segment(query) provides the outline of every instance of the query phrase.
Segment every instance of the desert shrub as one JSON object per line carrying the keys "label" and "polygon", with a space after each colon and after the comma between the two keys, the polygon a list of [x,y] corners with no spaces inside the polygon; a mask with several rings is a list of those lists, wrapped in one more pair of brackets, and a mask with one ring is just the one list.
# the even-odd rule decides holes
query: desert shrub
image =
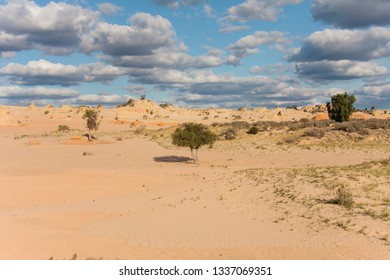
{"label": "desert shrub", "polygon": [[332,120],[323,120],[319,121],[314,121],[313,124],[314,127],[321,128],[329,127],[333,122],[334,124],[334,121]]}
{"label": "desert shrub", "polygon": [[344,131],[350,133],[356,132],[359,133],[366,128],[364,122],[360,121],[352,121],[350,122],[342,123],[338,123],[335,125],[335,129],[338,130]]}
{"label": "desert shrub", "polygon": [[365,129],[363,129],[358,132],[360,135],[364,135],[365,136],[370,134],[369,130],[364,128]]}
{"label": "desert shrub", "polygon": [[44,113],[45,115],[49,114],[49,111],[45,111]]}
{"label": "desert shrub", "polygon": [[143,125],[139,127],[134,131],[135,134],[140,135],[144,135],[146,131],[146,127],[147,126]]}
{"label": "desert shrub", "polygon": [[377,129],[381,129],[385,127],[386,126],[386,122],[385,120],[375,119],[369,119],[365,121],[365,127],[373,130]]}
{"label": "desert shrub", "polygon": [[169,103],[164,103],[159,105],[161,108],[167,108],[173,105]]}
{"label": "desert shrub", "polygon": [[354,110],[353,104],[356,100],[357,99],[353,96],[355,95],[349,95],[345,92],[346,93],[333,95],[330,102],[332,103],[327,102],[327,107],[329,118],[336,121],[336,122],[340,122],[349,121],[349,119],[351,115]]}
{"label": "desert shrub", "polygon": [[225,140],[234,140],[236,137],[238,133],[238,130],[236,128],[230,127],[232,128],[229,128],[224,131],[219,135],[222,136],[223,136]]}
{"label": "desert shrub", "polygon": [[214,122],[210,125],[213,127],[220,127],[225,126],[221,123],[217,122]]}
{"label": "desert shrub", "polygon": [[284,142],[288,144],[293,144],[295,142],[295,138],[292,137],[288,137],[284,139]]}
{"label": "desert shrub", "polygon": [[309,129],[304,132],[304,136],[320,138],[323,138],[325,135],[325,131],[321,129],[316,128],[313,128]]}
{"label": "desert shrub", "polygon": [[204,120],[208,120],[209,118],[210,117],[206,116],[202,119]]}
{"label": "desert shrub", "polygon": [[122,107],[134,107],[135,105],[135,101],[133,99],[129,99],[128,101],[122,104],[116,106],[117,108]]}
{"label": "desert shrub", "polygon": [[148,116],[147,115],[143,115],[143,120],[147,120],[148,118]]}
{"label": "desert shrub", "polygon": [[259,128],[255,126],[254,126],[250,127],[250,128],[247,133],[250,134],[255,135],[259,132]]}
{"label": "desert shrub", "polygon": [[70,131],[70,127],[67,125],[59,125],[58,127],[58,131],[61,132],[68,132]]}
{"label": "desert shrub", "polygon": [[288,122],[290,123],[286,123],[286,125],[290,131],[297,131],[303,129],[305,127],[304,123],[299,122],[298,124],[298,122],[296,123]]}
{"label": "desert shrub", "polygon": [[[279,129],[283,128],[284,124],[282,122],[268,121],[259,121],[254,123],[253,122],[253,127],[254,126],[258,127],[260,131],[264,131],[272,129]],[[251,126],[249,125],[246,129],[247,129]]]}
{"label": "desert shrub", "polygon": [[300,122],[306,123],[312,121],[308,118],[302,118],[301,117]]}
{"label": "desert shrub", "polygon": [[236,115],[232,118],[234,118],[234,120],[239,120],[243,118],[239,115]]}
{"label": "desert shrub", "polygon": [[[184,123],[181,127],[177,128],[172,135],[172,144],[183,147],[190,147],[192,157],[197,163],[198,159],[197,154],[200,147],[204,145],[208,145],[212,146],[217,139],[217,135],[210,131],[207,126],[202,124],[188,123]],[[195,154],[193,153],[195,149]]]}
{"label": "desert shrub", "polygon": [[352,193],[343,185],[337,189],[335,198],[331,201],[334,204],[340,205],[346,207],[346,208],[350,208],[353,206],[354,202]]}
{"label": "desert shrub", "polygon": [[251,125],[251,124],[245,121],[233,121],[231,124],[231,126],[235,128],[240,130],[243,129],[249,129]]}
{"label": "desert shrub", "polygon": [[88,140],[91,141],[91,130],[97,130],[100,124],[99,111],[95,110],[96,109],[87,108],[84,113],[82,117],[82,118],[86,120],[86,125],[89,131],[88,136]]}

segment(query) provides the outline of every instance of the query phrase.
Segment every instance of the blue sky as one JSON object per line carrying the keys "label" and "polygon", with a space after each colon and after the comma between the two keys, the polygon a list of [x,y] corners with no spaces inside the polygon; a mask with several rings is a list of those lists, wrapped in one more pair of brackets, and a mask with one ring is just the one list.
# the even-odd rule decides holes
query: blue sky
{"label": "blue sky", "polygon": [[250,107],[301,106],[324,103],[334,94],[346,91],[357,96],[357,108],[390,108],[390,1],[386,0],[223,0],[139,0],[99,2],[93,1],[42,1],[10,0],[0,2],[0,104],[25,105],[34,102],[39,105],[54,104],[96,105],[101,104],[113,106],[144,95],[158,103],[171,103],[182,106],[199,107]]}

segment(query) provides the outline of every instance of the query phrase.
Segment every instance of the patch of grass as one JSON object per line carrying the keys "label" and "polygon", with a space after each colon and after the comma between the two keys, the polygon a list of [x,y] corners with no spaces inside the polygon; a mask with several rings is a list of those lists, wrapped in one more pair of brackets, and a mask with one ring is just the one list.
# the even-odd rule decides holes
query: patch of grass
{"label": "patch of grass", "polygon": [[337,189],[335,198],[331,200],[330,199],[330,203],[335,204],[346,207],[348,209],[352,208],[353,204],[354,206],[354,201],[352,193],[343,185]]}
{"label": "patch of grass", "polygon": [[383,201],[384,204],[388,206],[390,206],[390,198],[388,197],[389,198],[385,198]]}

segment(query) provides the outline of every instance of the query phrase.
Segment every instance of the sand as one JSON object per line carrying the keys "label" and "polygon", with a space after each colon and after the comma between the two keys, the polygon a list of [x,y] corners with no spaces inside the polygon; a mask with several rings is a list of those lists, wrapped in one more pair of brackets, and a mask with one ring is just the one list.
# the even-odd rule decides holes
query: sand
{"label": "sand", "polygon": [[[83,134],[87,133],[82,116],[82,109],[68,106],[56,108],[0,106],[0,230],[0,259],[70,259],[76,252],[79,259],[333,259],[390,259],[390,244],[387,237],[390,232],[390,187],[389,168],[390,150],[389,133],[385,131],[372,133],[359,142],[333,143],[324,145],[324,140],[310,139],[304,143],[287,144],[279,142],[289,133],[285,131],[270,131],[248,136],[244,131],[235,141],[220,140],[212,147],[199,150],[199,164],[189,163],[190,150],[172,146],[169,135],[178,124],[188,121],[210,124],[215,121],[230,122],[240,117],[247,121],[269,120],[280,121],[316,117],[319,113],[308,110],[266,109],[247,110],[163,108],[149,102],[138,102],[135,107],[100,109],[103,118],[95,141],[89,142]],[[345,185],[353,194],[355,205],[351,209],[330,203],[340,185]],[[67,125],[72,130],[63,132],[57,131],[59,125]],[[390,115],[380,111],[376,116],[386,120]],[[335,133],[332,137],[354,138],[346,134]]]}

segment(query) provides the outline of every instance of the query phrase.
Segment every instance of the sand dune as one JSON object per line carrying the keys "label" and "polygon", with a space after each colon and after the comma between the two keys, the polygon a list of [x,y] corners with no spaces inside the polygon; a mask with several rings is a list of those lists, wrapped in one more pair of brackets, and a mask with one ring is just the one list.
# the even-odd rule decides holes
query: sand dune
{"label": "sand dune", "polygon": [[[306,118],[324,119],[316,107],[298,110],[281,108],[270,110],[259,108],[248,110],[165,108],[148,101],[138,102],[134,106],[109,109],[99,108],[103,117],[99,130],[93,134],[99,139],[89,143],[83,134],[87,133],[82,115],[82,108],[67,106],[61,108],[29,106],[32,108],[5,106],[0,107],[0,152],[2,159],[0,166],[0,227],[2,231],[0,242],[0,259],[68,259],[76,252],[80,259],[93,258],[116,259],[390,259],[390,244],[388,238],[390,231],[390,162],[390,134],[388,130],[371,130],[369,135],[332,131],[322,138],[303,137],[302,132],[276,129],[265,130],[256,135],[248,135],[242,129],[235,140],[219,140],[212,149],[204,148],[199,152],[200,164],[190,164],[188,150],[172,146],[169,135],[178,124],[188,121],[204,123],[242,121],[254,122],[262,120],[285,121]],[[355,205],[350,209],[330,203],[339,185],[345,185],[353,194]],[[375,117],[387,120],[390,115],[377,111]],[[67,125],[71,131],[58,131],[58,125]],[[367,119],[375,116],[366,114]]]}

